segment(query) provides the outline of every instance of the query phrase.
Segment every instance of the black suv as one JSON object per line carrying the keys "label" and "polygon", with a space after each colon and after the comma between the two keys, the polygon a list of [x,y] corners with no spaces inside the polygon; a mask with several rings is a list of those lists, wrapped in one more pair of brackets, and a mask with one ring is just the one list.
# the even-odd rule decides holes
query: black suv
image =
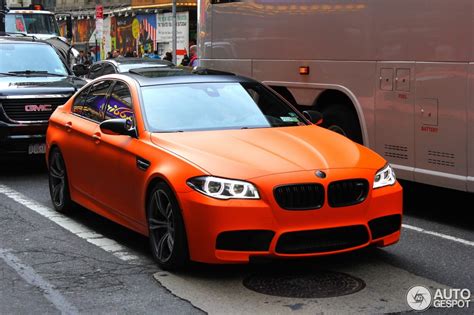
{"label": "black suv", "polygon": [[75,77],[57,51],[50,43],[32,38],[24,38],[5,36],[0,38],[0,159],[21,155],[25,156],[32,155],[42,155],[45,151],[45,136],[49,117],[57,107],[63,104],[81,87],[87,83],[83,80]]}

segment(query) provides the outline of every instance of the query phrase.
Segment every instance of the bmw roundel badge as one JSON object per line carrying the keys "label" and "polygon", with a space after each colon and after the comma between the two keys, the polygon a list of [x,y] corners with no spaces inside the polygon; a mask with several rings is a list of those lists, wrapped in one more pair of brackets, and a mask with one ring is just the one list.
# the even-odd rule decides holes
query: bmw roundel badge
{"label": "bmw roundel badge", "polygon": [[315,175],[319,178],[326,178],[326,173],[320,170],[317,170],[315,173]]}

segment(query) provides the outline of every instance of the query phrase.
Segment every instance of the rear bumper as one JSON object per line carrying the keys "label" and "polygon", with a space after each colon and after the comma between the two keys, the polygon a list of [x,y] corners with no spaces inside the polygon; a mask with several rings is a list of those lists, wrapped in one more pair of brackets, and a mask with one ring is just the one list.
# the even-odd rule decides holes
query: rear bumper
{"label": "rear bumper", "polygon": [[247,263],[251,257],[270,257],[289,258],[308,257],[341,253],[358,249],[371,245],[386,246],[399,241],[402,215],[402,187],[397,183],[392,186],[371,190],[367,199],[360,204],[346,207],[332,208],[325,204],[321,209],[302,211],[290,211],[281,209],[271,200],[264,197],[260,200],[230,200],[226,201],[209,198],[195,191],[178,194],[185,222],[191,259],[195,261],[210,263]]}
{"label": "rear bumper", "polygon": [[48,125],[47,123],[23,124],[16,124],[0,121],[0,156],[3,158],[10,158],[18,156],[29,156],[29,144],[45,144],[46,132]]}

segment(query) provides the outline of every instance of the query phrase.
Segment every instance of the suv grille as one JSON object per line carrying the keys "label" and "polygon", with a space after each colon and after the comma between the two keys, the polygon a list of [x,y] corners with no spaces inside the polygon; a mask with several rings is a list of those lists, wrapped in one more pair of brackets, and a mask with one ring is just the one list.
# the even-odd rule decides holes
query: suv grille
{"label": "suv grille", "polygon": [[15,99],[4,99],[0,100],[0,102],[6,114],[11,120],[18,121],[47,121],[51,115],[57,107],[66,103],[69,98],[67,97],[63,98],[49,98]]}
{"label": "suv grille", "polygon": [[322,207],[324,203],[324,187],[320,184],[296,184],[292,185],[288,185],[276,187],[274,190],[274,196],[279,206],[284,209],[291,210],[302,210],[317,209]]}
{"label": "suv grille", "polygon": [[363,202],[366,198],[368,193],[368,189],[369,185],[367,180],[363,179],[353,179],[349,180],[345,180],[333,182],[329,184],[328,189],[328,202],[331,207],[340,207],[354,205]]}

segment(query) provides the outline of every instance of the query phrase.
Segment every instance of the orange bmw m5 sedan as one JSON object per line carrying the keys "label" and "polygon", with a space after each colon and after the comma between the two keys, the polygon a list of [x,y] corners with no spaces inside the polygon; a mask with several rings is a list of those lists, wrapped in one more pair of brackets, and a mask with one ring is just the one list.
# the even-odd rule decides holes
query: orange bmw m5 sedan
{"label": "orange bmw m5 sedan", "polygon": [[104,76],[89,83],[52,114],[47,133],[47,157],[51,198],[57,211],[66,212],[78,204],[118,223],[149,237],[152,253],[158,264],[165,269],[181,268],[189,261],[212,263],[244,263],[258,256],[289,258],[334,254],[357,249],[371,245],[386,246],[397,242],[400,236],[402,212],[402,190],[390,165],[376,153],[338,134],[315,125],[321,118],[317,112],[307,111],[302,114],[269,88],[254,80],[230,74],[216,74],[211,71],[187,73],[178,69],[158,69],[149,71]]}

